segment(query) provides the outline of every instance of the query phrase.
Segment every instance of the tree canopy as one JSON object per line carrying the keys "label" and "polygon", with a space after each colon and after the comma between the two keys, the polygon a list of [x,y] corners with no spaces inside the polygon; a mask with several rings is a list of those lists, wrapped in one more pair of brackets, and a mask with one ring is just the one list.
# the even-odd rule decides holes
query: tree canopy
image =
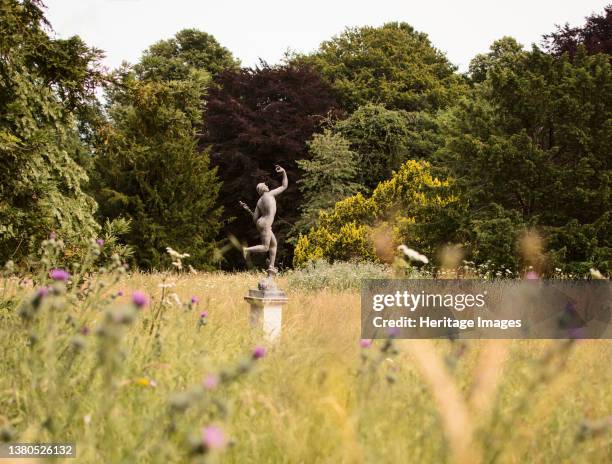
{"label": "tree canopy", "polygon": [[161,268],[167,265],[165,249],[169,246],[190,254],[190,264],[200,268],[210,266],[215,258],[215,237],[220,225],[221,208],[217,204],[219,185],[215,170],[210,168],[208,155],[198,152],[195,128],[201,121],[201,100],[209,77],[201,72],[189,80],[165,82],[138,79],[129,71],[122,79],[120,85],[109,93],[109,124],[100,131],[99,151],[96,157],[96,191],[103,217],[113,219],[122,217],[131,220],[131,230],[125,237],[126,242],[133,247],[137,264],[144,268]]}
{"label": "tree canopy", "polygon": [[176,33],[173,38],[159,41],[149,47],[143,54],[139,62],[133,68],[140,79],[187,80],[192,69],[202,70],[214,75],[228,69],[238,69],[239,61],[235,59],[230,51],[219,44],[213,36],[203,31],[195,29],[184,29]]}
{"label": "tree canopy", "polygon": [[[482,260],[491,258],[485,243],[510,243],[524,227],[535,227],[546,236],[550,250],[558,261],[583,271],[591,266],[609,269],[612,252],[610,213],[612,177],[612,160],[609,147],[612,143],[612,69],[607,56],[601,54],[589,56],[584,51],[571,58],[567,55],[558,57],[534,48],[530,51],[510,50],[507,56],[493,59],[485,80],[477,86],[472,96],[464,99],[451,111],[446,125],[445,144],[442,161],[451,171],[470,202],[471,209],[464,231],[466,239]],[[499,247],[495,257],[497,264],[514,262],[515,249],[511,246],[502,254]]]}
{"label": "tree canopy", "polygon": [[0,44],[0,180],[0,260],[21,260],[36,250],[41,241],[52,232],[57,232],[68,243],[68,252],[77,253],[83,238],[94,236],[98,228],[93,216],[96,206],[95,201],[82,190],[88,178],[85,171],[77,162],[87,150],[79,136],[76,117],[78,106],[93,98],[92,91],[99,77],[95,70],[100,53],[85,46],[77,37],[66,40],[52,40],[47,33],[48,25],[44,17],[41,3],[37,1],[19,2],[15,0],[3,0],[0,18],[2,37]]}
{"label": "tree canopy", "polygon": [[304,199],[301,216],[291,231],[291,236],[296,237],[301,233],[306,233],[316,222],[320,212],[333,206],[336,202],[352,195],[362,190],[362,185],[356,182],[358,172],[358,165],[357,154],[350,150],[348,141],[339,134],[327,129],[322,133],[314,134],[313,138],[307,143],[312,158],[296,161],[303,174],[298,184]]}
{"label": "tree canopy", "polygon": [[557,55],[567,53],[572,57],[578,53],[579,46],[583,46],[589,54],[605,53],[612,56],[612,5],[609,5],[604,8],[603,14],[594,14],[586,18],[586,23],[581,27],[572,27],[567,23],[563,26],[557,26],[557,30],[544,36],[544,46],[550,52]]}
{"label": "tree canopy", "polygon": [[[222,230],[222,237],[233,235],[243,240],[255,241],[259,239],[251,218],[243,212],[237,203],[242,200],[252,205],[257,201],[255,186],[261,182],[268,182],[271,187],[279,181],[273,174],[275,163],[285,167],[290,180],[289,187],[279,200],[275,231],[278,241],[282,243],[290,230],[298,219],[302,197],[296,184],[300,177],[297,161],[309,158],[306,143],[319,128],[324,119],[337,114],[336,101],[329,86],[321,79],[317,72],[309,67],[288,65],[273,67],[264,64],[259,68],[224,71],[216,77],[214,86],[209,91],[204,119],[204,133],[200,142],[202,147],[211,146],[211,160],[223,182],[220,194],[220,201],[228,215],[236,218]],[[290,246],[279,246],[278,263],[288,265],[291,254]],[[242,256],[228,255],[229,265],[242,265]]]}
{"label": "tree canopy", "polygon": [[434,110],[448,106],[465,90],[461,77],[455,72],[456,68],[451,64],[442,52],[434,48],[426,34],[417,31],[407,23],[390,22],[380,27],[367,26],[355,28],[348,28],[342,33],[322,43],[317,51],[310,55],[293,57],[293,60],[314,65],[335,90],[343,107],[351,111],[362,105],[369,103],[381,104],[390,109],[401,109],[409,111]]}

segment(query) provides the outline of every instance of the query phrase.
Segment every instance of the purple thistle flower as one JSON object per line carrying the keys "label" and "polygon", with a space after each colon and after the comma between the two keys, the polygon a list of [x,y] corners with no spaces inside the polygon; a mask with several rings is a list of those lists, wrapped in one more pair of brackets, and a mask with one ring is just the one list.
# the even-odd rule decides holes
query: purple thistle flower
{"label": "purple thistle flower", "polygon": [[198,297],[194,296],[192,296],[190,301],[191,301],[192,306],[193,305],[197,305],[199,301],[200,301]]}
{"label": "purple thistle flower", "polygon": [[135,306],[139,309],[143,309],[149,302],[149,298],[144,292],[136,291],[132,293],[132,301]]}
{"label": "purple thistle flower", "polygon": [[88,326],[82,326],[80,330],[80,333],[83,335],[88,335],[90,332],[90,330]]}
{"label": "purple thistle flower", "polygon": [[391,327],[387,328],[387,335],[391,338],[398,336],[400,332],[400,329],[397,327]]}
{"label": "purple thistle flower", "polygon": [[219,427],[215,426],[209,426],[202,429],[202,440],[204,447],[208,450],[216,449],[220,449],[225,446],[227,441],[226,437],[224,433]]}
{"label": "purple thistle flower", "polygon": [[253,349],[252,354],[252,358],[256,360],[257,359],[259,359],[265,356],[266,354],[266,348],[263,346],[257,346]]}
{"label": "purple thistle flower", "polygon": [[117,296],[119,297],[124,295],[124,292],[121,290],[119,290],[116,295]]}
{"label": "purple thistle flower", "polygon": [[217,375],[213,374],[208,374],[203,381],[203,387],[207,390],[212,390],[216,389],[219,383],[219,379]]}
{"label": "purple thistle flower", "polygon": [[70,278],[70,273],[63,269],[54,269],[50,271],[49,275],[53,280],[58,281],[67,282]]}
{"label": "purple thistle flower", "polygon": [[361,348],[369,348],[372,344],[373,343],[371,339],[362,339],[361,338],[360,343]]}
{"label": "purple thistle flower", "polygon": [[97,238],[96,243],[101,249],[104,246],[105,242],[103,239],[98,239]]}
{"label": "purple thistle flower", "polygon": [[36,297],[39,299],[41,299],[45,297],[49,294],[49,288],[47,287],[40,287],[36,292]]}
{"label": "purple thistle flower", "polygon": [[204,319],[205,318],[208,316],[208,311],[203,311],[201,312],[200,313],[200,318]]}
{"label": "purple thistle flower", "polygon": [[52,231],[49,235],[49,239],[54,240],[56,239],[56,234],[53,232]]}
{"label": "purple thistle flower", "polygon": [[585,338],[585,332],[584,328],[580,327],[575,327],[577,328],[572,328],[568,330],[568,338],[573,339],[581,339]]}

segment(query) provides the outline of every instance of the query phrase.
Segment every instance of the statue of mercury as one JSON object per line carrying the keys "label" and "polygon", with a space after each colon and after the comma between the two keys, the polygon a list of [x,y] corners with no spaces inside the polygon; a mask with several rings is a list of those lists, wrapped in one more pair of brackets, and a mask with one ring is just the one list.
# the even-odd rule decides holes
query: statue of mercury
{"label": "statue of mercury", "polygon": [[243,253],[246,259],[249,253],[268,253],[268,257],[267,261],[269,273],[276,273],[276,268],[274,267],[277,249],[277,240],[272,230],[272,226],[276,212],[276,196],[286,190],[288,186],[288,180],[286,170],[276,164],[275,169],[276,173],[282,173],[282,185],[271,191],[265,183],[260,183],[256,186],[256,190],[260,197],[258,201],[254,213],[244,202],[240,201],[240,205],[251,215],[260,235],[261,244],[259,245],[243,248]]}

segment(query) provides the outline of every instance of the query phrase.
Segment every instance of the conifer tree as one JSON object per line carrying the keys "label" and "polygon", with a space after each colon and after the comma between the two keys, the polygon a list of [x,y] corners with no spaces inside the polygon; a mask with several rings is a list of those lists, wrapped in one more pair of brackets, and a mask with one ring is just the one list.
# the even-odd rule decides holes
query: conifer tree
{"label": "conifer tree", "polygon": [[301,233],[306,233],[316,222],[320,211],[330,208],[338,201],[354,194],[361,190],[361,186],[355,182],[357,174],[357,154],[350,150],[348,141],[338,134],[327,129],[321,134],[315,134],[307,144],[312,159],[298,160],[297,163],[303,175],[299,181],[299,188],[305,199],[301,209],[302,214],[292,231],[292,236],[296,237]]}
{"label": "conifer tree", "polygon": [[201,103],[209,78],[205,72],[192,69],[188,79],[167,81],[137,79],[133,72],[129,71],[121,77],[121,84],[109,92],[109,124],[100,133],[99,152],[96,158],[97,196],[103,216],[111,219],[122,217],[131,220],[131,230],[124,238],[134,248],[136,264],[144,268],[162,268],[169,264],[165,251],[168,246],[191,255],[188,263],[196,267],[207,267],[213,263],[215,256],[215,238],[220,224],[221,208],[217,207],[216,202],[220,185],[216,176],[216,169],[210,168],[208,154],[197,151],[196,128],[201,122]]}
{"label": "conifer tree", "polygon": [[88,179],[84,170],[76,161],[89,155],[79,136],[75,111],[93,97],[93,89],[99,76],[95,68],[101,52],[88,48],[77,36],[67,40],[52,40],[47,33],[49,26],[44,17],[41,2],[34,0],[19,2],[15,0],[3,0],[1,4],[0,25],[2,36],[0,43],[0,169],[0,261],[12,259],[18,262],[37,249],[40,242],[53,231],[66,242],[68,253],[78,253],[83,238],[91,238],[99,229],[94,219],[95,201],[82,191],[82,186]]}

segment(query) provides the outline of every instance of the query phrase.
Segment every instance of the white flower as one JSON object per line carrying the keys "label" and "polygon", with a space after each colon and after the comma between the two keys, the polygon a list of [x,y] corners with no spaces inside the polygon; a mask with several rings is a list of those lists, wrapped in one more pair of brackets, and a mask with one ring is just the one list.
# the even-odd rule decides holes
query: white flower
{"label": "white flower", "polygon": [[416,261],[418,261],[426,264],[430,262],[429,261],[427,257],[412,249],[407,247],[408,246],[402,244],[402,245],[398,246],[398,250],[400,251],[411,260]]}
{"label": "white flower", "polygon": [[590,270],[591,277],[595,279],[605,279],[605,278],[599,270],[592,268]]}
{"label": "white flower", "polygon": [[172,293],[168,295],[168,299],[172,300],[179,306],[181,306],[182,303],[181,303],[180,299],[176,293]]}
{"label": "white flower", "polygon": [[180,253],[170,247],[167,247],[166,250],[168,254],[174,258],[175,258],[181,259],[186,258],[191,256],[187,253]]}
{"label": "white flower", "polygon": [[158,284],[158,287],[161,288],[171,288],[175,286],[177,284],[174,282],[165,282]]}

